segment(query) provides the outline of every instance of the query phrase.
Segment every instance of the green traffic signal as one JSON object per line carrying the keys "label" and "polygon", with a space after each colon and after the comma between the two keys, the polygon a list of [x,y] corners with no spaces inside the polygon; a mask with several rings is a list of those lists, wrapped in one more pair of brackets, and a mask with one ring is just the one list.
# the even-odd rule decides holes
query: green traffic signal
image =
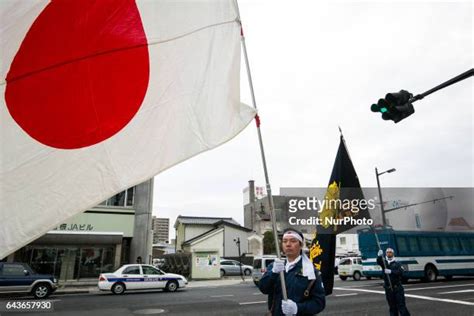
{"label": "green traffic signal", "polygon": [[371,109],[372,112],[379,112],[384,113],[388,111],[387,107],[385,105],[381,104],[372,104]]}
{"label": "green traffic signal", "polygon": [[385,99],[380,99],[376,104],[371,104],[371,112],[381,112],[383,120],[391,120],[397,123],[407,117],[414,113],[413,105],[409,102],[413,95],[407,91],[401,90],[400,92],[394,93],[388,93],[385,97]]}

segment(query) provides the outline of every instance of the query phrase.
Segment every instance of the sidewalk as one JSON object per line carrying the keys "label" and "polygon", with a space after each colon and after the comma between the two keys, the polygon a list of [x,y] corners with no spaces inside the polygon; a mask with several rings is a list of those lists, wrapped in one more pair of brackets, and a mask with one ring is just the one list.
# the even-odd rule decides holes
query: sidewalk
{"label": "sidewalk", "polygon": [[55,293],[56,294],[69,294],[84,293],[99,292],[98,287],[97,289],[98,278],[90,278],[92,279],[71,280],[65,281],[59,280],[59,286]]}
{"label": "sidewalk", "polygon": [[[63,282],[60,281],[59,286],[55,293],[56,294],[69,294],[92,293],[97,293],[102,292],[98,290],[97,284],[98,280],[94,278],[95,279],[88,279],[74,280]],[[211,287],[225,286],[241,284],[249,284],[253,283],[252,278],[250,277],[246,277],[244,282],[240,276],[236,276],[234,277],[225,277],[221,279],[211,280],[191,280],[186,287],[188,288]]]}

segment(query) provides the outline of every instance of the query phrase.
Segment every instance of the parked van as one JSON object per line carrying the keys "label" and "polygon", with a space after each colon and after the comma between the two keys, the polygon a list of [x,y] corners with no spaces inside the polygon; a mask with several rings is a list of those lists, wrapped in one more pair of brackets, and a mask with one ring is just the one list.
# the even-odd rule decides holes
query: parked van
{"label": "parked van", "polygon": [[[359,281],[363,275],[363,272],[362,261],[361,257],[349,257],[345,258],[341,258],[338,267],[338,273],[341,280],[345,281],[348,277],[352,277],[355,281]],[[367,277],[368,280],[371,277]]]}
{"label": "parked van", "polygon": [[254,257],[253,262],[253,267],[252,278],[256,286],[257,285],[259,281],[263,275],[267,270],[267,268],[270,264],[274,262],[277,257],[274,255],[267,255],[263,256],[260,256]]}

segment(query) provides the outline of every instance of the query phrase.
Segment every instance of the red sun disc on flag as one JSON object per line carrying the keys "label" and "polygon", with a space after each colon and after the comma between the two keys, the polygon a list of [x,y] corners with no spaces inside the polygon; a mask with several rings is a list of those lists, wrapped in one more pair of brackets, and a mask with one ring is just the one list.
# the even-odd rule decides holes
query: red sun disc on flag
{"label": "red sun disc on flag", "polygon": [[79,1],[53,0],[45,8],[30,27],[12,63],[6,79],[5,99],[9,111],[15,121],[28,135],[45,145],[63,149],[72,149],[90,146],[110,138],[126,126],[138,111],[143,101],[147,89],[149,77],[149,59],[147,41],[138,9],[134,0],[83,0]]}

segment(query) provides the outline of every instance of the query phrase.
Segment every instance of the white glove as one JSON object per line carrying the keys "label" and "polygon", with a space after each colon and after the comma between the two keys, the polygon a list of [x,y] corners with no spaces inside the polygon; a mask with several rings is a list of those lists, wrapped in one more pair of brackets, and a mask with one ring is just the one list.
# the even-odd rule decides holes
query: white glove
{"label": "white glove", "polygon": [[383,251],[380,249],[377,254],[377,256],[382,256],[383,255]]}
{"label": "white glove", "polygon": [[285,270],[285,265],[284,260],[280,259],[275,259],[274,263],[273,264],[272,272],[275,273],[279,273]]}
{"label": "white glove", "polygon": [[391,269],[384,269],[385,274],[391,274],[392,273]]}
{"label": "white glove", "polygon": [[284,299],[282,302],[282,310],[285,315],[296,315],[298,310],[297,305],[295,302],[289,299],[285,301]]}

